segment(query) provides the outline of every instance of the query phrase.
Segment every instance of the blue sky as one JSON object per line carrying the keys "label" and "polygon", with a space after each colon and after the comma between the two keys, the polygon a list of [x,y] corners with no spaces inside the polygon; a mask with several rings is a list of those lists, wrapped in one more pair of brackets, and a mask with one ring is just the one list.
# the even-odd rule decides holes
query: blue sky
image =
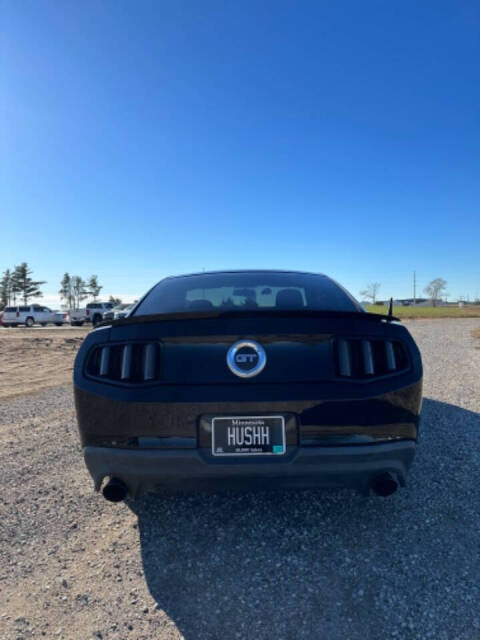
{"label": "blue sky", "polygon": [[53,304],[62,273],[98,274],[105,291],[128,299],[138,296],[164,275],[208,269],[267,267],[320,271],[335,277],[356,296],[368,281],[380,281],[380,296],[411,296],[412,271],[416,270],[420,290],[435,276],[446,278],[450,296],[480,296],[480,82],[480,8],[477,2],[345,1],[334,2],[232,1],[4,1],[0,1],[0,218],[0,271],[26,259],[45,284],[45,299]]}

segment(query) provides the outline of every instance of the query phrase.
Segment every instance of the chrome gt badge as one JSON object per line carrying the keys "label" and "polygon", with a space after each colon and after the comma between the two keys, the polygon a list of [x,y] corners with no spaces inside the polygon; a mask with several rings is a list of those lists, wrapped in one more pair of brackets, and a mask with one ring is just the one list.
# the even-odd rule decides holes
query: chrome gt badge
{"label": "chrome gt badge", "polygon": [[266,355],[262,346],[257,342],[250,340],[240,340],[233,344],[229,349],[227,353],[227,364],[230,370],[237,376],[245,378],[252,377],[259,374],[264,368],[266,363]]}

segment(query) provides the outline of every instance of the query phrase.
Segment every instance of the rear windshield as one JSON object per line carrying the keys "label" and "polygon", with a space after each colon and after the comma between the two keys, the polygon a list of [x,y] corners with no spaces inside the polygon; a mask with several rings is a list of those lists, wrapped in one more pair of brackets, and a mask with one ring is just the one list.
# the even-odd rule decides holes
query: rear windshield
{"label": "rear windshield", "polygon": [[163,313],[175,313],[199,311],[263,310],[303,310],[361,311],[360,307],[346,291],[326,276],[311,274],[271,272],[239,272],[227,273],[203,274],[168,278],[158,283],[140,304],[133,315],[145,315]]}

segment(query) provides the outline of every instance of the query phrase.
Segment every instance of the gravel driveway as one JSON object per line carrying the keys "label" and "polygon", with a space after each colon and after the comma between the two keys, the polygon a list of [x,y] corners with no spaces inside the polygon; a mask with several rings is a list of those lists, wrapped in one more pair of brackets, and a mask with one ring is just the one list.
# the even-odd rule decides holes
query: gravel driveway
{"label": "gravel driveway", "polygon": [[58,387],[1,402],[0,412],[0,638],[17,640],[30,638],[177,639],[255,639],[384,640],[388,638],[451,640],[480,639],[480,504],[478,488],[480,448],[480,341],[470,337],[470,329],[480,327],[479,319],[406,322],[419,344],[425,363],[425,395],[421,444],[406,487],[388,499],[366,498],[347,490],[213,495],[168,498],[148,497],[129,505],[113,505],[94,494],[80,455],[70,386]]}

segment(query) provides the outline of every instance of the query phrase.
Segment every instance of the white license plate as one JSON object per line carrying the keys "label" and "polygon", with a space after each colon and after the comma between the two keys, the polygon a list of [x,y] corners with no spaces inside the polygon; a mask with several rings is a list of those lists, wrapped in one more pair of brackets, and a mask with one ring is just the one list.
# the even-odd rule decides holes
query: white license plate
{"label": "white license plate", "polygon": [[266,455],[282,455],[286,452],[285,431],[285,421],[283,416],[237,416],[227,417],[221,416],[212,419],[212,454],[217,456]]}

